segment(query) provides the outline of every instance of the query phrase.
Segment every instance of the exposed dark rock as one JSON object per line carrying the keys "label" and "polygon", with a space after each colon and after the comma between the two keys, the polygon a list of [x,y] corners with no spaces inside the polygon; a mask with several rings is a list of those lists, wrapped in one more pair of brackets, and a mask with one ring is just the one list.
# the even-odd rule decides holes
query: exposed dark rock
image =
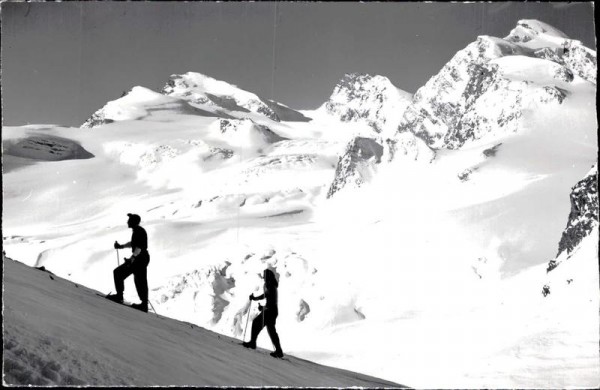
{"label": "exposed dark rock", "polygon": [[272,100],[265,99],[261,99],[263,103],[267,105],[275,114],[281,121],[296,122],[308,122],[312,120],[311,118],[307,117],[301,113]]}
{"label": "exposed dark rock", "polygon": [[307,302],[301,299],[299,305],[299,309],[296,315],[299,322],[303,321],[310,312],[310,307]]}
{"label": "exposed dark rock", "polygon": [[370,138],[356,137],[347,145],[346,150],[343,155],[339,158],[335,174],[334,180],[327,194],[327,198],[331,198],[336,193],[346,186],[351,183],[359,188],[363,184],[365,179],[360,166],[362,164],[367,164],[371,163],[376,164],[380,163],[383,153],[383,146],[373,139]]}
{"label": "exposed dark rock", "polygon": [[586,80],[595,84],[596,84],[597,70],[597,63],[596,52],[585,48],[579,41],[569,40],[565,42],[563,60],[565,64],[573,73]]}
{"label": "exposed dark rock", "polygon": [[542,289],[542,295],[545,297],[550,294],[550,287],[548,285],[544,285]]}
{"label": "exposed dark rock", "polygon": [[229,159],[233,157],[234,153],[233,151],[229,149],[219,148],[214,147],[210,149],[210,155],[206,156],[203,160],[206,161],[210,161],[216,159],[220,159],[222,160]]}
{"label": "exposed dark rock", "polygon": [[567,225],[560,240],[557,257],[565,251],[569,254],[580,243],[583,238],[590,234],[593,228],[598,225],[598,214],[599,210],[598,201],[598,179],[597,168],[595,165],[591,172],[582,180],[573,187],[570,197],[571,207]]}
{"label": "exposed dark rock", "polygon": [[549,60],[553,62],[555,62],[559,64],[564,64],[564,63],[562,59],[562,52],[559,56],[559,52],[556,50],[546,47],[541,49],[534,51],[534,56],[538,58]]}
{"label": "exposed dark rock", "polygon": [[557,68],[554,74],[555,79],[570,83],[574,80],[574,76],[573,72],[565,67],[560,67],[558,68]]}
{"label": "exposed dark rock", "polygon": [[114,123],[115,121],[111,119],[107,118],[104,118],[104,114],[100,112],[96,113],[95,113],[80,127],[85,128],[92,128],[107,124]]}
{"label": "exposed dark rock", "polygon": [[246,108],[238,105],[237,101],[231,97],[221,96],[217,96],[212,94],[206,93],[206,97],[211,101],[217,105],[228,110],[232,111],[251,112]]}
{"label": "exposed dark rock", "polygon": [[330,98],[325,104],[325,111],[345,122],[357,122],[361,121],[367,124],[377,132],[381,132],[386,128],[396,129],[401,113],[411,101],[407,96],[402,96],[398,89],[386,77],[357,73],[345,74],[335,87]]}
{"label": "exposed dark rock", "polygon": [[475,63],[468,66],[468,74],[470,77],[462,96],[465,102],[465,106],[468,107],[474,103],[477,99],[483,95],[498,77],[498,66],[495,64],[484,64],[480,65]]}
{"label": "exposed dark rock", "polygon": [[56,161],[76,159],[87,159],[95,157],[75,141],[60,137],[44,134],[28,136],[27,138],[13,141],[3,141],[3,147],[4,153],[8,155],[42,161]]}
{"label": "exposed dark rock", "polygon": [[568,95],[567,91],[558,87],[543,86],[543,93],[540,97],[540,101],[544,103],[549,103],[553,101],[557,102],[561,105]]}
{"label": "exposed dark rock", "polygon": [[[571,209],[566,227],[561,238],[556,258],[549,261],[547,269],[547,273],[551,272],[562,264],[562,262],[570,259],[571,255],[580,244],[582,240],[591,234],[592,230],[598,226],[599,222],[598,211],[599,213],[598,198],[598,180],[597,165],[594,165],[585,178],[580,181],[573,187],[570,195]],[[558,258],[566,252],[566,258]]]}
{"label": "exposed dark rock", "polygon": [[221,118],[219,121],[219,129],[221,133],[234,133],[238,131],[245,126],[253,126],[252,130],[260,134],[265,142],[270,144],[285,140],[288,138],[281,137],[267,126],[258,124],[253,121],[249,119],[225,119]]}
{"label": "exposed dark rock", "polygon": [[457,175],[460,181],[465,182],[469,180],[471,175],[477,168],[473,168],[471,169],[467,169]]}
{"label": "exposed dark rock", "polygon": [[486,157],[494,157],[496,154],[499,148],[502,144],[503,143],[500,143],[490,148],[483,151],[483,155]]}

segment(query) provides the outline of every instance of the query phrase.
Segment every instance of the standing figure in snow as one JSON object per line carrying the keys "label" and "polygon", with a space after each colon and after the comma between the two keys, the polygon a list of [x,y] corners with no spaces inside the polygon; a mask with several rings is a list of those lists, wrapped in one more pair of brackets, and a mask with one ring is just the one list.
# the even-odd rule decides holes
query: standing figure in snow
{"label": "standing figure in snow", "polygon": [[133,214],[128,214],[127,226],[132,229],[132,237],[130,242],[122,245],[115,241],[114,246],[115,249],[132,248],[132,256],[124,259],[124,263],[113,270],[114,280],[116,290],[116,294],[107,295],[107,298],[120,303],[123,303],[124,282],[126,278],[133,274],[136,288],[141,303],[131,305],[135,308],[148,313],[148,297],[147,268],[150,258],[147,248],[147,234],[144,228],[140,226],[141,219],[139,215]]}
{"label": "standing figure in snow", "polygon": [[265,281],[263,289],[264,293],[256,298],[251,294],[249,300],[257,300],[266,299],[266,303],[264,307],[259,304],[259,310],[262,312],[252,321],[251,338],[250,342],[243,342],[244,347],[255,349],[257,338],[262,329],[266,326],[268,333],[275,348],[275,351],[271,353],[271,356],[281,358],[283,354],[280,344],[279,337],[276,331],[275,325],[278,314],[277,291],[278,283],[274,274],[271,270],[265,268],[263,275]]}

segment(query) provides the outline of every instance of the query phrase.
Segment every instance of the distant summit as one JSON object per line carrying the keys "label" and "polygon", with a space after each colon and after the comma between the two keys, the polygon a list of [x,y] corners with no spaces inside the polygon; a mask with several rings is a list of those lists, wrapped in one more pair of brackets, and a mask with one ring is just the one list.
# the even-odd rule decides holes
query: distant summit
{"label": "distant summit", "polygon": [[135,86],[118,99],[109,102],[99,110],[94,113],[81,127],[84,128],[93,128],[118,121],[146,119],[160,117],[161,114],[169,114],[174,113],[186,115],[217,116],[217,113],[212,113],[190,105],[186,100],[163,95],[141,86]]}
{"label": "distant summit", "polygon": [[265,119],[277,122],[283,121],[298,122],[306,122],[312,120],[303,114],[275,101],[261,98],[250,92],[241,89],[231,84],[194,72],[189,72],[182,75],[172,75],[160,93],[141,86],[136,86],[126,92],[118,99],[109,102],[96,112],[82,124],[81,128],[93,128],[118,121],[133,120],[160,120],[163,115],[179,114],[184,115],[192,115],[230,119],[243,119],[258,120]]}
{"label": "distant summit", "polygon": [[481,36],[458,53],[414,95],[413,102],[403,114],[399,131],[411,131],[425,139],[432,148],[460,148],[467,142],[483,138],[518,131],[520,118],[526,110],[549,104],[560,104],[568,97],[567,86],[577,77],[591,83],[596,84],[596,52],[584,47],[579,41],[569,39],[560,31],[536,20],[521,20],[505,39],[486,36]]}
{"label": "distant summit", "polygon": [[189,72],[180,75],[176,74],[172,75],[162,90],[162,94],[183,99],[198,105],[219,108],[224,110],[258,114],[277,122],[282,121],[306,121],[311,120],[302,114],[288,107],[274,101],[262,98],[250,92],[246,91],[226,82],[218,80],[196,72]]}
{"label": "distant summit", "polygon": [[383,76],[358,73],[351,73],[344,76],[335,87],[329,99],[319,110],[339,119],[344,122],[362,122],[368,124],[378,133],[395,131],[401,118],[402,114],[411,101],[411,94],[395,87],[388,78]]}

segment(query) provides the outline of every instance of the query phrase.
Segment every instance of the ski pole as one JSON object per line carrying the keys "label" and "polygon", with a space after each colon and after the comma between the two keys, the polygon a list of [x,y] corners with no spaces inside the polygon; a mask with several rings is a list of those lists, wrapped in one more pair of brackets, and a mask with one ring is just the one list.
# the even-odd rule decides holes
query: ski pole
{"label": "ski pole", "polygon": [[155,309],[150,300],[148,296],[148,299],[147,300],[155,314],[159,315],[158,314]]}
{"label": "ski pole", "polygon": [[243,341],[245,341],[245,336],[248,324],[248,323],[250,312],[252,301],[250,301],[248,309],[248,312],[246,324],[243,336]]}
{"label": "ski pole", "polygon": [[116,249],[117,259],[118,266],[120,266],[119,259],[119,251],[120,250]]}

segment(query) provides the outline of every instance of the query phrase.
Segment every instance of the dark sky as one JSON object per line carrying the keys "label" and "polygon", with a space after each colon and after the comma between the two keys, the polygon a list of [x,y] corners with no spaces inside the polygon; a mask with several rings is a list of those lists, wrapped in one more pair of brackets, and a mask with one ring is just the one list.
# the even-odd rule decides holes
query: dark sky
{"label": "dark sky", "polygon": [[328,98],[338,80],[347,72],[362,72],[387,76],[397,87],[413,93],[433,75],[458,51],[481,35],[505,37],[520,19],[537,19],[552,25],[595,50],[594,24],[592,3],[452,3],[285,3],[69,2],[65,3],[2,3],[2,92],[3,124],[50,123],[78,126],[96,110],[136,84],[159,91],[171,74],[195,71],[232,83],[257,94],[300,109],[316,108]]}

